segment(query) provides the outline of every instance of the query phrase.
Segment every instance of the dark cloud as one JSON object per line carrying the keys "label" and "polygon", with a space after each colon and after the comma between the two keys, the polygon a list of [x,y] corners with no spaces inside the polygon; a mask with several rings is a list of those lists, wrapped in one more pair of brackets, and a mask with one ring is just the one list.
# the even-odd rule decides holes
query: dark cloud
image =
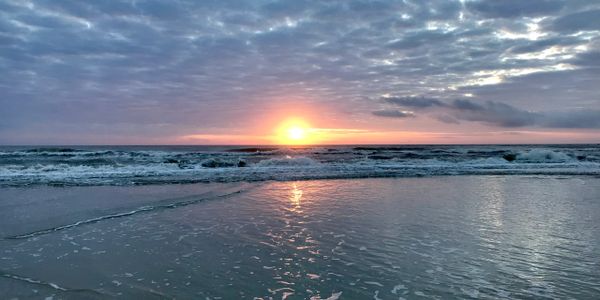
{"label": "dark cloud", "polygon": [[[549,128],[600,128],[600,110],[584,110],[578,109],[572,110],[535,112],[525,110],[503,103],[491,101],[478,102],[465,99],[458,99],[446,102],[431,98],[408,98],[407,101],[387,101],[404,107],[409,107],[417,109],[426,109],[437,108],[436,113],[441,110],[446,113],[439,115],[435,115],[434,118],[445,123],[458,124],[459,120],[466,121],[480,122],[495,126],[504,127],[518,127],[531,126]],[[395,112],[402,113],[401,111],[393,110],[383,110],[373,114],[379,116],[391,117]]]}
{"label": "dark cloud", "polygon": [[582,53],[576,56],[572,61],[572,63],[583,67],[600,67],[600,51],[592,51],[588,52]]}
{"label": "dark cloud", "polygon": [[572,37],[552,37],[554,38],[540,39],[542,40],[533,41],[525,40],[523,45],[518,45],[510,48],[510,53],[520,54],[525,53],[536,52],[544,50],[554,46],[566,46],[578,44],[583,43],[580,39]]}
{"label": "dark cloud", "polygon": [[[452,102],[448,107],[459,110],[464,111],[485,111],[486,107],[483,105],[469,100],[457,99]],[[487,106],[490,106],[490,102],[486,102]]]}
{"label": "dark cloud", "polygon": [[535,124],[537,115],[533,113],[518,109],[512,106],[503,103],[488,101],[480,103],[464,99],[458,99],[448,102],[444,102],[440,100],[431,98],[392,98],[400,101],[386,101],[404,107],[409,107],[417,109],[436,108],[440,108],[448,112],[446,114],[435,118],[447,123],[457,123],[458,120],[484,122],[492,125],[504,127],[520,127]]}
{"label": "dark cloud", "polygon": [[414,113],[405,111],[386,109],[387,110],[383,110],[373,111],[372,114],[376,116],[394,118],[406,118],[415,117]]}
{"label": "dark cloud", "polygon": [[573,32],[587,30],[600,30],[600,9],[592,9],[594,10],[583,11],[559,17],[552,23],[550,27],[552,30],[564,32]]}
{"label": "dark cloud", "polygon": [[478,99],[482,99],[509,104],[524,109],[533,111],[548,110],[567,110],[584,108],[595,109],[600,109],[600,89],[591,89],[598,81],[598,69],[590,66],[594,58],[585,56],[585,60],[580,57],[569,60],[568,64],[583,63],[577,69],[552,72],[540,72],[513,78],[499,84],[467,87],[461,89],[462,92],[476,95]]}
{"label": "dark cloud", "polygon": [[434,118],[444,123],[451,124],[460,124],[460,123],[456,118],[446,114],[442,114],[444,115],[438,115]]}
{"label": "dark cloud", "polygon": [[551,0],[532,0],[528,1],[514,0],[504,0],[500,1],[492,0],[480,0],[478,1],[471,1],[466,3],[467,7],[474,12],[482,15],[486,17],[497,18],[512,18],[524,16],[533,16],[548,15],[558,11],[565,6],[566,2],[565,1]]}
{"label": "dark cloud", "polygon": [[405,107],[418,108],[422,108],[438,106],[446,106],[443,102],[439,100],[434,98],[422,97],[386,97],[383,101]]}
{"label": "dark cloud", "polygon": [[551,112],[540,114],[539,119],[540,126],[551,128],[575,128],[579,129],[588,128],[600,128],[600,110],[575,110],[555,112]]}
{"label": "dark cloud", "polygon": [[481,104],[468,100],[454,100],[449,106],[449,108],[455,110],[454,117],[461,120],[482,122],[503,127],[521,127],[535,124],[536,114],[527,111],[521,110],[509,105],[502,103],[487,101]]}
{"label": "dark cloud", "polygon": [[389,44],[388,47],[394,49],[410,49],[415,48],[426,45],[429,46],[446,41],[452,39],[453,34],[440,31],[424,30],[408,34],[398,41],[394,41]]}

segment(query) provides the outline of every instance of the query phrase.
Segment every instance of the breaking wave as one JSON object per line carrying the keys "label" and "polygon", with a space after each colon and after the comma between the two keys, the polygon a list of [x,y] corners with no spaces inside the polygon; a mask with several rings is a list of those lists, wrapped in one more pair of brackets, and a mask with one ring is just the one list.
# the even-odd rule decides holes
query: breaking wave
{"label": "breaking wave", "polygon": [[295,157],[288,156],[281,158],[275,158],[263,160],[254,165],[260,167],[284,166],[315,166],[319,164],[318,162],[310,158],[306,157]]}
{"label": "breaking wave", "polygon": [[530,145],[506,146],[448,146],[337,146],[292,148],[258,147],[253,148],[204,146],[156,147],[48,147],[28,148],[8,147],[0,148],[0,186],[21,186],[38,184],[57,185],[119,185],[249,181],[319,179],[328,178],[402,177],[448,175],[507,174],[566,175],[600,175],[600,145],[554,145],[534,146]]}
{"label": "breaking wave", "polygon": [[516,157],[517,162],[542,163],[554,163],[571,162],[576,161],[576,158],[572,157],[565,153],[561,152],[544,149],[535,149],[523,153],[519,153]]}

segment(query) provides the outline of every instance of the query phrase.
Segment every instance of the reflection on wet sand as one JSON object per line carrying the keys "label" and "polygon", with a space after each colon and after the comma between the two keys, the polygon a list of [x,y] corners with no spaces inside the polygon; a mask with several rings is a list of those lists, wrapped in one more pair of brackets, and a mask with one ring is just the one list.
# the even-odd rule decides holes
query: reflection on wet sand
{"label": "reflection on wet sand", "polygon": [[[593,178],[562,179],[527,177],[473,176],[457,177],[270,182],[258,185],[234,196],[197,202],[186,206],[165,210],[156,210],[67,228],[63,230],[20,240],[0,240],[0,270],[14,277],[0,277],[0,291],[12,291],[8,298],[76,298],[75,289],[86,295],[96,292],[122,298],[159,299],[169,298],[228,299],[435,299],[476,298],[499,299],[554,298],[594,299],[600,292],[598,260],[600,235],[596,225],[600,217],[600,180]],[[29,278],[69,288],[64,291],[18,279]],[[83,198],[89,189],[71,189]],[[144,187],[155,194],[161,187]],[[116,199],[127,201],[127,196]]]}
{"label": "reflection on wet sand", "polygon": [[303,191],[300,189],[298,187],[297,183],[292,183],[292,187],[290,199],[291,203],[296,207],[294,208],[300,208],[300,201],[303,195]]}

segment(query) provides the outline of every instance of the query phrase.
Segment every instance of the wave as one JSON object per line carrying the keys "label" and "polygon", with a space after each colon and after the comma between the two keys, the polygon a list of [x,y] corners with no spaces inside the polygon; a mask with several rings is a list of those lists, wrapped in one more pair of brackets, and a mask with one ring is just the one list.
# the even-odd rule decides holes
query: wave
{"label": "wave", "polygon": [[[0,186],[22,186],[36,184],[61,185],[120,185],[168,183],[217,182],[338,178],[395,177],[484,174],[576,174],[593,175],[600,174],[600,146],[596,145],[576,146],[431,146],[413,147],[389,146],[381,147],[373,146],[363,147],[341,146],[288,148],[284,147],[227,148],[203,147],[172,148],[148,147],[95,149],[79,148],[58,149],[38,148],[31,152],[27,149],[0,149]],[[53,153],[61,155],[47,155]]]}
{"label": "wave", "polygon": [[234,167],[245,167],[247,163],[243,160],[239,159],[235,160],[225,160],[218,158],[212,158],[202,161],[200,165],[203,167],[210,168],[215,168]]}
{"label": "wave", "polygon": [[4,237],[4,240],[24,239],[37,236],[60,231],[71,228],[107,220],[131,216],[136,214],[145,213],[158,210],[171,209],[177,208],[194,204],[208,200],[220,198],[225,198],[233,195],[243,193],[242,189],[237,191],[217,196],[202,198],[198,198],[160,205],[143,206],[129,211],[116,213],[83,220],[68,224],[35,231],[23,234]]}
{"label": "wave", "polygon": [[17,275],[8,273],[3,271],[0,271],[0,276],[7,278],[24,282],[37,285],[45,286],[60,291],[67,291],[68,289],[58,285],[54,283],[43,281],[27,277]]}
{"label": "wave", "polygon": [[227,152],[244,153],[250,153],[265,152],[269,152],[279,150],[279,148],[269,147],[252,147],[248,148],[241,148],[231,149],[227,150]]}
{"label": "wave", "polygon": [[[89,299],[104,298],[108,298],[110,295],[98,290],[82,288],[84,289],[67,288],[58,284],[28,277],[22,276],[4,271],[0,269],[0,277],[1,277],[32,285],[41,286],[55,290],[58,294],[58,298],[62,298],[67,295],[72,296],[72,298]],[[48,297],[45,299],[50,299],[54,297]]]}
{"label": "wave", "polygon": [[320,164],[316,161],[307,157],[293,157],[288,156],[281,158],[275,158],[263,160],[254,165],[260,167],[289,166],[315,166]]}
{"label": "wave", "polygon": [[570,162],[578,160],[577,159],[567,154],[562,152],[549,150],[545,149],[534,149],[527,152],[523,152],[516,155],[516,162],[541,163],[555,163]]}
{"label": "wave", "polygon": [[70,148],[35,148],[31,149],[25,150],[25,152],[32,153],[65,153],[78,152],[82,152],[83,150],[76,149]]}

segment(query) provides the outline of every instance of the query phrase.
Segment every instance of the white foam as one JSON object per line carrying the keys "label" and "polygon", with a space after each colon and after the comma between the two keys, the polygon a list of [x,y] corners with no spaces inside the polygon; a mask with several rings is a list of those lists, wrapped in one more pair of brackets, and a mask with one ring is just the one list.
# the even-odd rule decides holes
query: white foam
{"label": "white foam", "polygon": [[519,162],[542,163],[547,163],[552,162],[557,163],[574,161],[575,159],[566,154],[562,152],[549,150],[545,149],[534,149],[527,152],[521,152],[517,154],[516,159]]}
{"label": "white foam", "polygon": [[283,166],[316,166],[320,164],[318,162],[310,158],[301,156],[297,157],[286,156],[282,158],[275,158],[263,160],[254,165],[257,166],[262,167]]}
{"label": "white foam", "polygon": [[[501,156],[509,149],[496,150],[490,147],[490,157],[481,156],[482,148],[477,154],[455,157],[441,152],[438,157],[431,156],[431,150],[423,150],[424,157],[433,157],[426,159],[406,159],[396,158],[384,160],[367,159],[364,155],[345,154],[341,157],[331,159],[338,154],[320,149],[285,150],[287,155],[271,154],[267,157],[259,156],[248,158],[244,167],[236,165],[240,160],[238,153],[186,153],[155,151],[145,151],[126,152],[112,151],[108,154],[94,157],[110,160],[114,157],[122,155],[128,159],[108,164],[89,164],[84,160],[75,162],[68,160],[47,161],[45,156],[30,160],[25,159],[23,165],[12,161],[0,162],[0,185],[58,184],[75,185],[124,185],[158,183],[262,181],[267,180],[290,180],[344,178],[432,176],[443,175],[600,175],[600,162],[594,159],[594,148],[582,154],[579,148],[557,150],[544,148],[525,149],[521,148],[511,149],[512,153],[517,153],[514,161],[509,162]],[[386,155],[393,156],[398,151],[382,152]],[[311,156],[295,156],[300,152]],[[215,167],[203,167],[202,163],[210,165]],[[28,157],[35,155],[27,152]],[[190,155],[182,159],[181,155]]]}
{"label": "white foam", "polygon": [[381,298],[379,298],[379,290],[376,290],[374,295],[373,298],[375,300],[384,300]]}
{"label": "white foam", "polygon": [[364,283],[366,284],[373,285],[381,287],[383,287],[383,284],[379,283],[380,282],[370,281],[365,281]]}
{"label": "white foam", "polygon": [[337,300],[341,298],[342,293],[341,291],[339,292],[333,292],[331,296],[327,298],[323,299],[318,296],[314,296],[309,299],[314,300]]}
{"label": "white foam", "polygon": [[399,285],[394,286],[392,290],[391,289],[391,293],[396,294],[401,290],[405,290],[406,288],[406,286],[402,284],[397,284]]}

